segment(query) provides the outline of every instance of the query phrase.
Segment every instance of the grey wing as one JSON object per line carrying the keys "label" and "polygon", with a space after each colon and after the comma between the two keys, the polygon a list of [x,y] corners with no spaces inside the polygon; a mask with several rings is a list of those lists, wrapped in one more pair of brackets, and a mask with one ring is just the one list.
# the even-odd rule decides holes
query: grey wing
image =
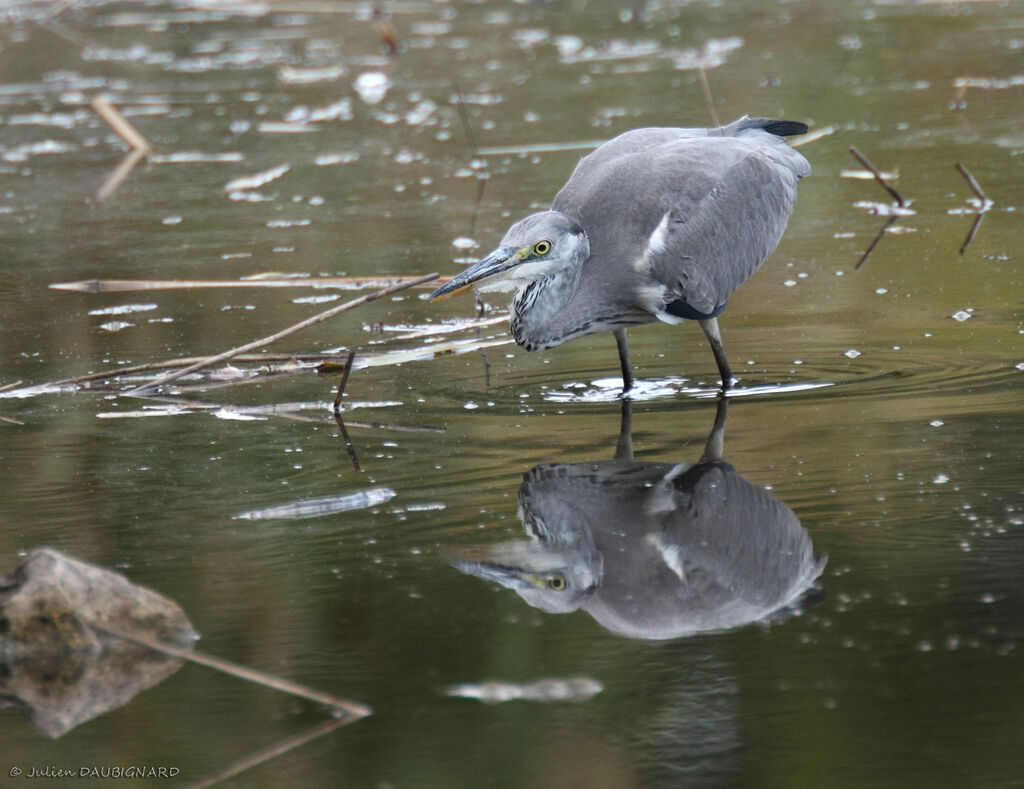
{"label": "grey wing", "polygon": [[664,287],[662,311],[680,318],[710,317],[719,313],[734,290],[755,272],[780,241],[796,198],[796,182],[803,172],[795,171],[774,157],[753,150],[726,170],[716,184],[701,196],[685,193],[663,218],[659,235],[652,238],[648,261],[652,278]]}

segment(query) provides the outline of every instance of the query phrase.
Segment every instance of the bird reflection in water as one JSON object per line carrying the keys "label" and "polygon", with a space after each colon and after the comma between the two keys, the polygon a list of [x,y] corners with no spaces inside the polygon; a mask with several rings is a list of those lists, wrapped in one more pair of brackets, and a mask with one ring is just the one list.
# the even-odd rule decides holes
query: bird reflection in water
{"label": "bird reflection in water", "polygon": [[669,639],[706,631],[722,630],[781,616],[799,607],[823,569],[827,558],[815,558],[811,539],[792,511],[762,488],[746,480],[722,459],[727,403],[722,397],[703,455],[695,465],[633,462],[630,401],[623,401],[622,424],[615,460],[577,464],[541,464],[525,474],[519,493],[519,514],[529,539],[510,540],[493,546],[458,550],[450,559],[455,569],[514,589],[528,604],[549,613],[585,611],[607,630],[630,638]]}

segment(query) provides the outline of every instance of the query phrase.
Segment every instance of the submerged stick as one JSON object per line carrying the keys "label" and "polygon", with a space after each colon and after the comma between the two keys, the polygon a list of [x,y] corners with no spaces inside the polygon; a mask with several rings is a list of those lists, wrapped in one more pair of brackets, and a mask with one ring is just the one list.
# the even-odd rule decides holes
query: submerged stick
{"label": "submerged stick", "polygon": [[962,163],[958,162],[954,165],[974,192],[979,202],[978,212],[970,228],[966,237],[959,250],[959,254],[963,255],[974,239],[979,229],[985,214],[991,209],[994,204],[987,196],[971,172]]}
{"label": "submerged stick", "polygon": [[98,202],[103,202],[108,199],[116,192],[138,164],[148,154],[145,150],[133,148],[110,173],[104,180],[97,191],[96,198]]}
{"label": "submerged stick", "polygon": [[335,410],[333,415],[344,443],[347,453],[355,471],[362,472],[353,443],[349,435],[344,421],[339,410]]}
{"label": "submerged stick", "polygon": [[966,237],[959,250],[959,254],[963,255],[974,239],[985,216],[985,211],[978,211]]}
{"label": "submerged stick", "polygon": [[342,374],[333,405],[333,410],[336,415],[340,413],[341,409],[341,402],[344,392],[352,367],[355,357],[355,351],[349,351]]}
{"label": "submerged stick", "polygon": [[132,389],[124,394],[130,396],[137,395],[149,389],[160,386],[203,368],[221,362],[257,348],[266,346],[278,340],[349,310],[366,303],[408,288],[414,285],[434,280],[439,276],[436,272],[416,279],[384,288],[374,293],[366,295],[320,313],[271,335],[207,358],[160,377],[149,383]]}
{"label": "submerged stick", "polygon": [[200,653],[166,644],[95,623],[89,623],[90,627],[97,631],[141,645],[158,652],[186,661],[198,664],[244,680],[325,705],[334,712],[339,712],[357,719],[370,715],[372,711],[368,706],[354,702],[254,669]]}
{"label": "submerged stick", "polygon": [[186,785],[183,789],[204,789],[231,778],[247,770],[284,754],[331,732],[348,722],[343,719],[332,718],[317,725],[307,731],[281,740],[233,762],[217,773],[208,776],[193,783]]}
{"label": "submerged stick", "polygon": [[96,97],[91,100],[90,105],[95,112],[131,147],[137,151],[148,153],[150,149],[149,143],[146,139],[125,117],[115,106],[105,99]]}
{"label": "submerged stick", "polygon": [[897,220],[897,216],[892,216],[885,223],[855,266],[855,270],[859,270],[873,253],[889,229]]}
{"label": "submerged stick", "polygon": [[878,182],[893,198],[899,207],[904,207],[906,204],[902,196],[888,182],[882,175],[878,169],[855,147],[850,147],[849,151],[866,169],[870,171]]}

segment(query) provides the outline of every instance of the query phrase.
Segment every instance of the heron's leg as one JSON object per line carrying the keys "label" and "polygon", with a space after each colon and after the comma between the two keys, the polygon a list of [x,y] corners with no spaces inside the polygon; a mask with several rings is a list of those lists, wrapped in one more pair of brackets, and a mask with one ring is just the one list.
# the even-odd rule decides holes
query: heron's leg
{"label": "heron's leg", "polygon": [[629,353],[626,334],[626,329],[616,329],[614,333],[618,349],[623,379],[623,394],[633,388],[634,380],[631,369]]}
{"label": "heron's leg", "polygon": [[724,431],[727,414],[727,408],[728,398],[719,395],[714,425],[706,441],[704,453],[699,463],[710,463],[720,461],[724,458]]}
{"label": "heron's leg", "polygon": [[732,379],[731,371],[726,357],[716,317],[698,321],[705,334],[713,351],[720,374],[723,391],[730,388]]}
{"label": "heron's leg", "polygon": [[615,459],[633,461],[633,449],[631,432],[632,418],[632,400],[628,398],[622,398],[621,406],[620,432],[616,448]]}

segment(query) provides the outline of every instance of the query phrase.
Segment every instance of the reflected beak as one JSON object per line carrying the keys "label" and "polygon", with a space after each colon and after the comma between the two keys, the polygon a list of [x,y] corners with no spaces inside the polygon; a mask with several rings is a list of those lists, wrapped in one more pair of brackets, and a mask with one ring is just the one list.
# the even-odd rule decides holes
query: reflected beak
{"label": "reflected beak", "polygon": [[481,281],[502,273],[520,264],[528,248],[521,249],[513,247],[499,247],[477,262],[450,280],[432,293],[429,299],[436,301],[454,296]]}
{"label": "reflected beak", "polygon": [[445,558],[452,567],[466,574],[499,584],[512,590],[542,589],[546,587],[548,578],[552,572],[564,569],[572,561],[562,551],[543,546],[531,540],[511,540],[485,547],[450,549]]}

